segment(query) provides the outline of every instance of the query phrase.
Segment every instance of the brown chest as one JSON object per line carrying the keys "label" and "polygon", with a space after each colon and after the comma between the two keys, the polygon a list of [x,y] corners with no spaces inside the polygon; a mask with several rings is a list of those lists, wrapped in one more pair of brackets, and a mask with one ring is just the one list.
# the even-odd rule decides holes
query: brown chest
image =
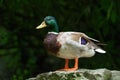
{"label": "brown chest", "polygon": [[46,49],[50,52],[54,54],[57,54],[61,46],[59,42],[57,42],[57,37],[58,35],[57,34],[53,34],[51,33],[52,34],[47,34],[44,40],[44,45]]}

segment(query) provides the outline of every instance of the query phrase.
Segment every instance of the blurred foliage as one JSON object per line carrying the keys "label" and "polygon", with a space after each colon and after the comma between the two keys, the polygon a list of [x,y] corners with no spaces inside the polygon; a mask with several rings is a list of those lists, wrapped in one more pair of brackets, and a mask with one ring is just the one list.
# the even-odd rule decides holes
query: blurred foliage
{"label": "blurred foliage", "polygon": [[[120,39],[119,35],[120,29],[120,8],[119,10],[120,5],[118,4],[120,4],[119,0],[76,0],[72,1],[62,0],[12,0],[0,0],[0,80],[23,80],[27,78],[35,76],[36,74],[52,70],[55,70],[63,67],[64,63],[64,60],[55,57],[47,54],[47,52],[44,47],[42,43],[42,42],[47,31],[45,30],[35,30],[35,27],[41,23],[45,16],[50,15],[55,16],[60,27],[60,31],[78,31],[86,33],[86,34],[107,44],[108,45],[103,48],[108,52],[105,54],[96,54],[94,57],[90,58],[83,58],[79,59],[79,64],[80,68],[88,68],[93,69],[100,68],[104,68],[120,70],[120,56],[119,52],[120,48]],[[74,61],[72,59],[70,65],[71,66],[73,66]]]}

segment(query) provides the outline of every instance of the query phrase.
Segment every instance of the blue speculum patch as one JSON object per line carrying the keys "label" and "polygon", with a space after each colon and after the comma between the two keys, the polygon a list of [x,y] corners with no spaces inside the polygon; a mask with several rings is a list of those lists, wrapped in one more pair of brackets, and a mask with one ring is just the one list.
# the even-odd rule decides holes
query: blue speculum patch
{"label": "blue speculum patch", "polygon": [[81,37],[81,43],[82,45],[86,45],[87,44],[87,40]]}

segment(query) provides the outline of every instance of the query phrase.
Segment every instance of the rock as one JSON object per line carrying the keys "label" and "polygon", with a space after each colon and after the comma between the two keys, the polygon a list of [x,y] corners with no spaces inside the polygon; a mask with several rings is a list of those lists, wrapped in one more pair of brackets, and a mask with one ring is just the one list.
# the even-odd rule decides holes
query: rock
{"label": "rock", "polygon": [[30,78],[26,80],[120,80],[120,71],[113,71],[106,69],[98,69],[94,70],[84,69],[80,69],[76,71],[56,71],[44,73],[39,74],[34,78]]}
{"label": "rock", "polygon": [[120,80],[120,71],[112,71],[111,70],[112,74],[111,80]]}

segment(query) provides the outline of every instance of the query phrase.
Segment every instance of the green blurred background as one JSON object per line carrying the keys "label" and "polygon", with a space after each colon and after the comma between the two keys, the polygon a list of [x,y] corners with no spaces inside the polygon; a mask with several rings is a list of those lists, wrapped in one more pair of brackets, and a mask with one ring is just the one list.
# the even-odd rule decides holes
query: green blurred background
{"label": "green blurred background", "polygon": [[[47,52],[44,47],[42,43],[46,33],[46,29],[38,30],[34,28],[39,25],[47,15],[55,16],[60,27],[60,31],[76,31],[83,32],[89,36],[99,40],[102,42],[108,44],[103,48],[108,52],[105,54],[96,54],[94,57],[90,58],[80,58],[79,61],[79,68],[96,69],[101,68],[105,68],[113,70],[120,70],[120,39],[119,35],[120,31],[120,0],[72,0],[56,0],[4,0],[0,0],[0,80],[24,80],[27,78],[36,76],[37,74],[49,71],[53,71],[62,68],[64,64],[64,60],[47,54]],[[72,59],[70,65],[71,66],[73,66],[74,61]]]}

